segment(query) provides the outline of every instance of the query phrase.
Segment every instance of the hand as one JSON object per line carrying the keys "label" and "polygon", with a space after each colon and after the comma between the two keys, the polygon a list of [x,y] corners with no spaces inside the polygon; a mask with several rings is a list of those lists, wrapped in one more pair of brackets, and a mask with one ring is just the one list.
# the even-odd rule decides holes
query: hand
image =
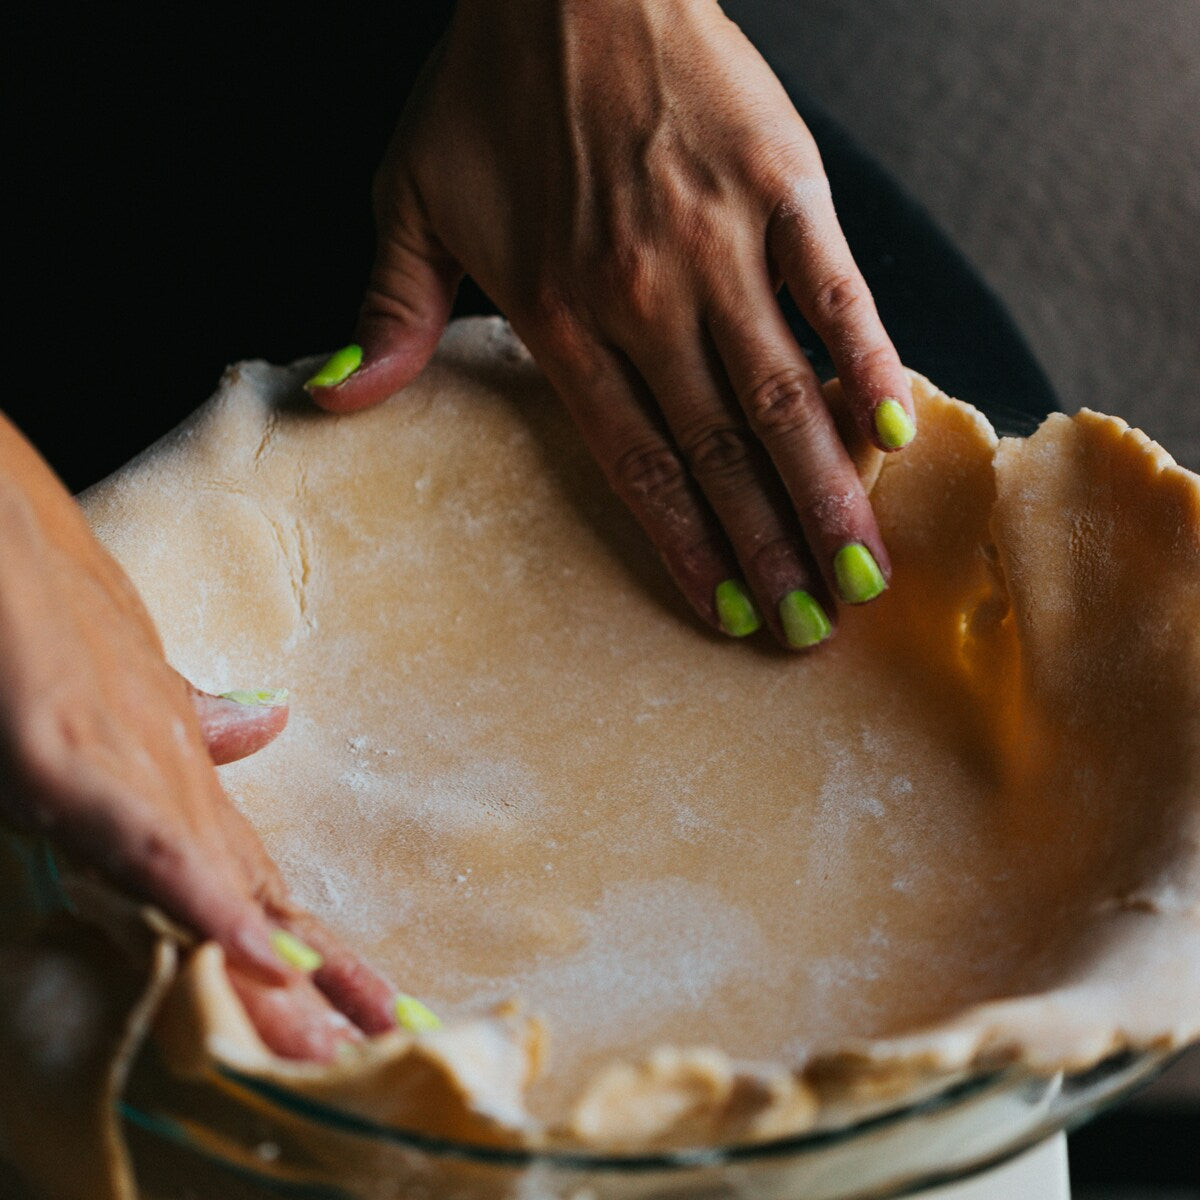
{"label": "hand", "polygon": [[803,648],[829,635],[834,595],[851,604],[875,597],[891,570],[870,506],[813,373],[782,317],[775,294],[782,278],[834,358],[852,414],[869,442],[895,450],[914,433],[908,382],[840,231],[816,147],[776,78],[738,29],[709,0],[510,0],[503,4],[461,0],[450,30],[414,92],[375,183],[378,252],[357,328],[363,365],[339,383],[353,360],[314,377],[309,389],[322,407],[345,412],[378,402],[414,378],[431,354],[448,317],[461,273],[468,270],[508,317],[562,397],[614,488],[637,517],[686,597],[708,624],[738,635],[758,627],[742,579],[780,642]]}
{"label": "hand", "polygon": [[[281,1055],[330,1059],[341,1042],[392,1027],[395,990],[366,967],[312,916],[291,903],[282,879],[253,830],[221,789],[213,766],[252,753],[278,735],[287,721],[286,706],[240,703],[199,692],[168,667],[151,621],[128,580],[92,536],[77,506],[28,444],[0,417],[0,741],[0,818],[18,829],[44,834],[72,856],[224,948],[231,979],[264,1041]],[[275,950],[279,929],[292,933],[323,956],[325,962],[313,975],[288,964]]]}

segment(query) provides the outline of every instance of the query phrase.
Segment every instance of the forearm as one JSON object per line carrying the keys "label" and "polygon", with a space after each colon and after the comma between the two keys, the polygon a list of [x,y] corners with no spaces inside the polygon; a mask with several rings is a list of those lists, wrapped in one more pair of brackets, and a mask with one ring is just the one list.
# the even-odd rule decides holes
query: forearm
{"label": "forearm", "polygon": [[4,414],[0,412],[0,526],[7,535],[13,521],[22,520],[34,522],[42,535],[64,549],[83,549],[93,539],[78,507],[44,459]]}
{"label": "forearm", "polygon": [[[4,414],[0,411],[0,543],[4,548],[0,576],[10,576],[29,556],[44,559],[51,554],[62,554],[104,586],[130,615],[145,621],[142,604],[121,570],[94,537],[77,503],[40,454]],[[45,569],[45,562],[39,562],[39,570]]]}

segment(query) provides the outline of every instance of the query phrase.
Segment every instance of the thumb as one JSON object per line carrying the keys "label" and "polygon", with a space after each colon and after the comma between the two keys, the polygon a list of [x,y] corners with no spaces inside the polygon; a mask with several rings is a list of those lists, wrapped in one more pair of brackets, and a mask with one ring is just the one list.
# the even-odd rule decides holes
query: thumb
{"label": "thumb", "polygon": [[206,746],[215,765],[221,765],[246,757],[269,744],[286,726],[289,713],[286,690],[264,689],[229,692],[218,696],[201,691],[188,683],[188,688]]}
{"label": "thumb", "polygon": [[432,231],[419,201],[410,193],[396,201],[386,194],[377,201],[377,252],[357,324],[355,344],[335,353],[305,385],[316,403],[329,411],[348,412],[375,405],[407,385],[423,368],[433,352],[448,320],[462,271]]}

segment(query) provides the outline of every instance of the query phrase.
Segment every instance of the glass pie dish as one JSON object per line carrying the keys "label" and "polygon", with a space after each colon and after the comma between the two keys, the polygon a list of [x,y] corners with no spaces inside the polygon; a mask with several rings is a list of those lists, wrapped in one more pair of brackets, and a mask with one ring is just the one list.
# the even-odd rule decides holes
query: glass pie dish
{"label": "glass pie dish", "polygon": [[199,1085],[169,1080],[154,1062],[138,1063],[122,1112],[139,1171],[151,1195],[169,1194],[170,1180],[191,1176],[205,1164],[216,1165],[231,1187],[236,1177],[271,1194],[327,1200],[591,1200],[797,1200],[885,1200],[969,1177],[1000,1164],[1056,1132],[1074,1128],[1158,1075],[1170,1055],[1120,1053],[1081,1073],[1039,1078],[1015,1069],[958,1080],[929,1096],[848,1125],[770,1142],[630,1156],[515,1150],[457,1143],[375,1123],[228,1070]]}

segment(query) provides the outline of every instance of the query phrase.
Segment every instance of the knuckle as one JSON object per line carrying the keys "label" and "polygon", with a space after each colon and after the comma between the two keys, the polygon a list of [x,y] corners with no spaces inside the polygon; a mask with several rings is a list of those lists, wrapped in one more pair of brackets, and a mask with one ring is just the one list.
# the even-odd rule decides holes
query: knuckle
{"label": "knuckle", "polygon": [[857,376],[869,376],[899,368],[900,364],[895,350],[885,336],[881,341],[874,338],[854,348],[853,364]]}
{"label": "knuckle", "polygon": [[397,321],[410,328],[419,328],[428,323],[429,319],[423,305],[414,298],[421,294],[409,286],[412,281],[411,274],[394,268],[385,269],[379,264],[372,271],[368,289],[360,309],[360,320],[384,319]]}
{"label": "knuckle", "polygon": [[805,130],[805,140],[772,147],[758,161],[754,180],[768,212],[769,225],[776,231],[790,229],[802,235],[812,227],[813,223],[830,205],[830,189],[817,148]]}
{"label": "knuckle", "polygon": [[377,277],[380,272],[385,273],[396,270],[397,263],[403,268],[409,268],[412,260],[423,258],[425,249],[417,232],[406,222],[397,217],[382,228],[377,237],[377,250],[373,277]]}
{"label": "knuckle", "polygon": [[769,539],[750,552],[748,566],[750,573],[759,578],[769,581],[772,589],[777,590],[778,580],[792,581],[800,571],[800,557],[798,549],[792,540],[784,536]]}
{"label": "knuckle", "polygon": [[789,206],[809,206],[816,202],[826,203],[830,195],[830,187],[819,149],[808,128],[801,122],[791,128],[785,136],[768,142],[760,159],[760,175],[784,210]]}
{"label": "knuckle", "polygon": [[749,473],[751,461],[751,450],[746,432],[734,426],[722,425],[707,428],[694,437],[688,444],[685,452],[695,475],[700,479],[722,482],[740,479]]}
{"label": "knuckle", "polygon": [[173,839],[156,829],[151,829],[146,832],[140,845],[133,856],[145,877],[156,880],[173,880],[177,878],[184,860],[184,853],[180,845]]}
{"label": "knuckle", "polygon": [[812,382],[805,373],[793,368],[787,368],[772,375],[754,385],[742,402],[752,426],[764,438],[783,435],[802,434],[814,428],[821,419],[824,402]]}
{"label": "knuckle", "polygon": [[638,248],[628,248],[623,251],[613,250],[606,255],[599,268],[600,292],[604,304],[619,326],[642,328],[657,323],[663,315],[663,302],[661,282],[651,255]]}
{"label": "knuckle", "polygon": [[612,470],[615,489],[632,508],[667,508],[673,506],[687,490],[687,479],[684,467],[677,454],[667,445],[636,445],[625,450],[615,458]]}
{"label": "knuckle", "polygon": [[28,707],[15,734],[12,756],[17,777],[36,792],[57,791],[71,782],[78,762],[87,755],[90,748],[105,741],[104,721],[92,706],[80,703],[66,692],[45,697],[38,703]]}
{"label": "knuckle", "polygon": [[586,365],[584,352],[587,342],[577,304],[567,290],[556,281],[544,281],[535,285],[524,308],[524,318],[530,329],[535,330],[538,341],[548,347],[553,354],[570,367],[581,368]]}
{"label": "knuckle", "polygon": [[842,324],[856,316],[863,307],[867,297],[866,285],[861,276],[854,271],[840,271],[823,278],[813,290],[811,298],[812,309],[816,324],[823,326]]}
{"label": "knuckle", "polygon": [[281,873],[274,863],[269,863],[252,887],[251,898],[274,920],[293,919],[299,911],[297,907],[292,901],[289,889]]}

